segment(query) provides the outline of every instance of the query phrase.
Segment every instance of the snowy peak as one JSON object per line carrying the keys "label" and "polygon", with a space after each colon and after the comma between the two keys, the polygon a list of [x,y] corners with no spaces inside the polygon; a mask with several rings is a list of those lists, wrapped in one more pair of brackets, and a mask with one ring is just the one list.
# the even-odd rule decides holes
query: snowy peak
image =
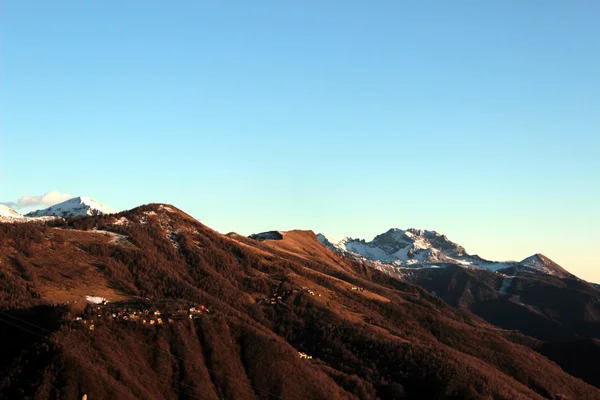
{"label": "snowy peak", "polygon": [[0,205],[0,217],[11,218],[23,218],[23,216],[15,210],[4,205]]}
{"label": "snowy peak", "polygon": [[400,267],[450,263],[471,265],[473,261],[462,246],[450,241],[446,236],[434,231],[419,229],[409,229],[405,230],[394,228],[377,236],[369,243],[364,240],[348,238],[337,240],[324,234],[316,235],[322,243],[333,250],[358,258]]}
{"label": "snowy peak", "polygon": [[450,241],[446,236],[434,231],[413,228],[405,230],[394,228],[374,238],[372,244],[383,249],[389,253],[394,253],[409,246],[416,250],[436,249],[450,257],[463,257],[467,254],[464,248],[455,243]]}
{"label": "snowy peak", "polygon": [[45,209],[31,212],[26,215],[28,217],[36,217],[51,216],[67,218],[81,216],[93,216],[117,213],[117,211],[93,199],[84,196],[80,196],[52,206]]}

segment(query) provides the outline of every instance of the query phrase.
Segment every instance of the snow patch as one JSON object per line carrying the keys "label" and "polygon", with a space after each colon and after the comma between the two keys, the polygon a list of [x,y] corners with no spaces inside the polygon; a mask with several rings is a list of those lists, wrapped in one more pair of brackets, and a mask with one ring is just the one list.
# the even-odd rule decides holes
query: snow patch
{"label": "snow patch", "polygon": [[129,225],[130,223],[130,222],[126,217],[122,217],[113,223],[113,225]]}
{"label": "snow patch", "polygon": [[108,302],[106,298],[97,296],[85,296],[86,301],[93,304],[104,304]]}
{"label": "snow patch", "polygon": [[0,205],[0,217],[9,218],[23,218],[23,216],[15,210],[4,205]]}
{"label": "snow patch", "polygon": [[126,241],[128,240],[128,236],[124,235],[118,234],[114,232],[102,230],[92,230],[91,232],[104,235],[111,238],[109,242],[111,244],[119,244],[119,242]]}
{"label": "snow patch", "polygon": [[58,219],[59,217],[20,217],[22,218],[14,217],[4,217],[0,216],[0,223],[40,223]]}

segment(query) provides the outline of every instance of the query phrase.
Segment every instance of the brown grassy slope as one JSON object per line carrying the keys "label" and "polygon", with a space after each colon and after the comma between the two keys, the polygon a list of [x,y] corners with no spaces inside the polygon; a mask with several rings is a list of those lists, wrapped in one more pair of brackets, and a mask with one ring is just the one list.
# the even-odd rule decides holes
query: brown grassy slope
{"label": "brown grassy slope", "polygon": [[[74,219],[59,227],[0,227],[0,245],[2,281],[0,310],[28,318],[32,305],[56,302],[48,288],[59,288],[69,294],[85,291],[90,281],[119,296],[147,298],[156,304],[165,299],[179,299],[208,306],[213,312],[197,320],[178,320],[162,326],[142,326],[136,322],[99,321],[94,332],[72,323],[73,311],[66,310],[50,321],[39,336],[31,335],[15,349],[4,349],[0,363],[0,392],[5,399],[23,396],[76,398],[86,392],[89,398],[442,398],[600,398],[599,391],[563,372],[554,364],[526,347],[510,342],[466,312],[457,311],[422,290],[346,260],[322,247],[310,232],[288,232],[281,243],[258,242],[236,236],[224,237],[170,206],[150,205],[114,216]],[[124,236],[118,242],[95,232],[94,227]],[[12,328],[2,331],[4,341],[13,340],[20,329]],[[313,360],[299,359],[297,350],[313,355]],[[272,304],[267,300],[279,293],[282,299]],[[7,255],[20,256],[19,266]],[[365,291],[351,290],[352,286],[361,286]]]}

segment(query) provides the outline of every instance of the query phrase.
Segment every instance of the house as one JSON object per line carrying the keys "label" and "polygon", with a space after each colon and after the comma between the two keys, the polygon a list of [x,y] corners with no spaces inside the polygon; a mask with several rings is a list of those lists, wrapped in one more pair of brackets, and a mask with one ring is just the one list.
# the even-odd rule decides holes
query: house
{"label": "house", "polygon": [[197,318],[198,318],[199,315],[202,314],[205,309],[204,305],[202,305],[198,308],[194,307],[189,308],[188,313],[190,319]]}

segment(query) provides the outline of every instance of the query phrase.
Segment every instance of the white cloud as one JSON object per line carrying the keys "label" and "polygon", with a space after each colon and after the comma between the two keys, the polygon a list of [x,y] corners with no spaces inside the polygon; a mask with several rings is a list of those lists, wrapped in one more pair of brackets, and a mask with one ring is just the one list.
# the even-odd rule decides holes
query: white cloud
{"label": "white cloud", "polygon": [[23,196],[15,202],[0,203],[1,204],[14,208],[22,208],[37,207],[41,206],[48,207],[62,202],[72,198],[73,196],[69,194],[65,193],[61,193],[57,191],[50,191],[40,196],[29,196],[27,195]]}

